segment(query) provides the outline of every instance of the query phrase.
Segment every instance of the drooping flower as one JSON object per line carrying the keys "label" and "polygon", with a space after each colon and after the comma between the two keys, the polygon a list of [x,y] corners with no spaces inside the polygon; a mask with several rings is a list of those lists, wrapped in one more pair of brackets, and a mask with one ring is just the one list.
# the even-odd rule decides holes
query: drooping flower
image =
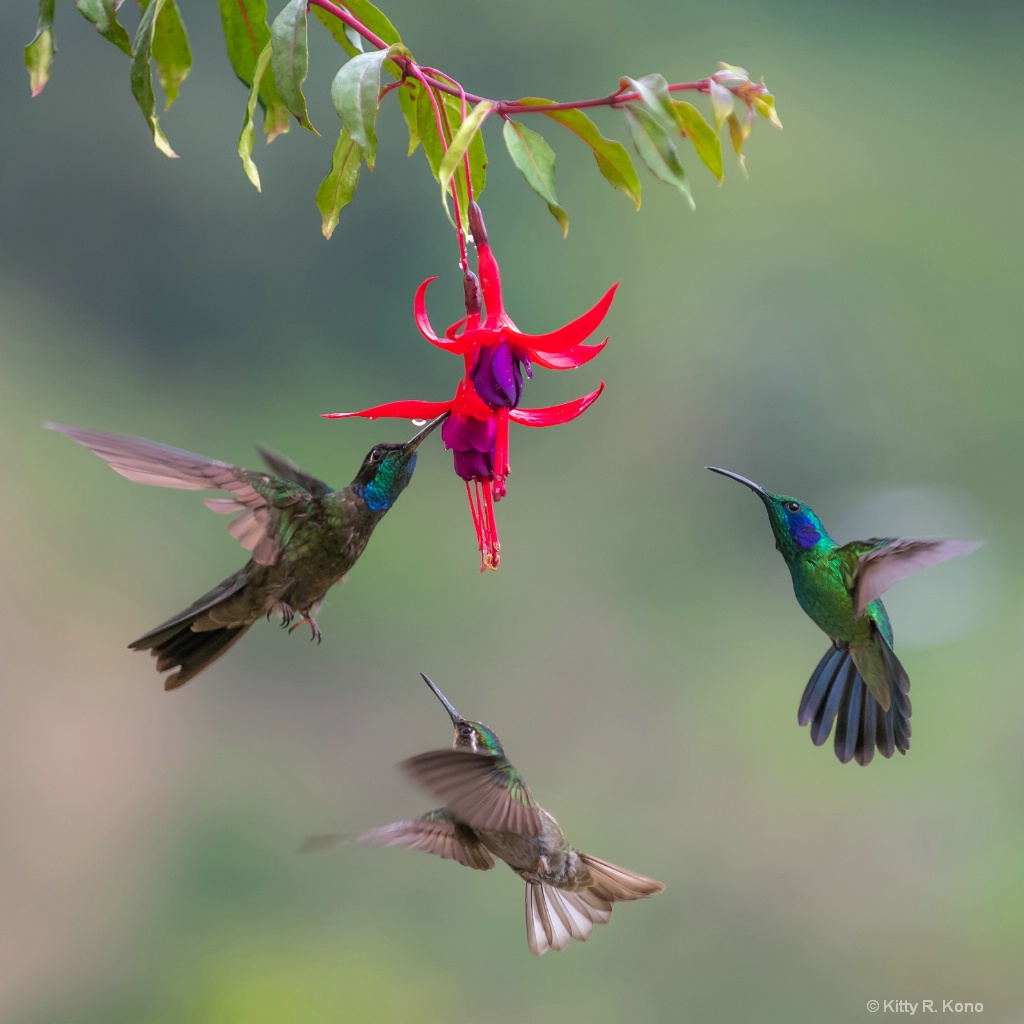
{"label": "drooping flower", "polygon": [[608,339],[593,345],[582,344],[603,321],[618,286],[612,286],[592,309],[558,330],[541,336],[521,333],[505,310],[497,261],[491,251],[479,206],[470,205],[470,225],[478,256],[479,279],[469,271],[465,272],[466,314],[439,337],[431,326],[425,307],[426,289],[435,278],[429,278],[418,287],[414,302],[414,319],[421,334],[435,346],[464,358],[464,376],[450,402],[397,401],[354,412],[325,414],[326,418],[363,417],[433,418],[447,411],[450,415],[440,430],[445,446],[453,452],[455,471],[465,482],[481,555],[481,570],[498,567],[500,549],[492,505],[506,495],[506,479],[510,471],[508,451],[508,421],[538,428],[564,423],[580,415],[602,393],[604,382],[593,392],[561,405],[535,410],[519,409],[525,378],[531,378],[534,364],[553,370],[573,369],[587,363],[603,350]]}
{"label": "drooping flower", "polygon": [[[431,327],[425,305],[426,289],[435,278],[429,278],[421,284],[415,296],[414,313],[417,326],[424,338],[443,350],[464,357],[467,380],[471,381],[478,396],[495,409],[515,409],[521,400],[524,376],[532,379],[532,364],[555,370],[574,369],[590,361],[604,349],[608,339],[593,345],[582,344],[599,327],[613,300],[618,285],[613,285],[596,305],[581,316],[556,331],[541,335],[529,335],[520,331],[505,310],[498,263],[490,247],[479,206],[473,202],[470,207],[470,225],[478,256],[479,284],[486,313],[482,318],[479,301],[467,300],[468,314],[449,327],[442,338]],[[509,472],[507,418],[499,417],[494,467],[494,499],[499,500],[506,494],[505,479]]]}
{"label": "drooping flower", "polygon": [[579,416],[597,399],[604,387],[604,381],[593,392],[564,404],[538,409],[492,408],[477,393],[471,380],[465,378],[460,381],[454,398],[447,402],[404,400],[387,403],[358,411],[323,414],[324,418],[361,417],[371,419],[386,417],[414,419],[432,419],[446,412],[451,413],[440,429],[445,447],[453,451],[456,472],[465,483],[481,557],[481,570],[499,568],[500,546],[494,512],[498,439],[503,427],[507,438],[508,420],[530,427],[547,427],[567,422]]}

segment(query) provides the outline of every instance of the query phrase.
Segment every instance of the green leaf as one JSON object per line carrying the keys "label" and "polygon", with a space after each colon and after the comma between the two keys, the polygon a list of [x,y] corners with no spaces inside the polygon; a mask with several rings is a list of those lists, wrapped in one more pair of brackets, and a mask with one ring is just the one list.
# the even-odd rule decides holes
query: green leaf
{"label": "green leaf", "polygon": [[[417,129],[423,148],[424,153],[435,179],[439,179],[440,167],[445,148],[438,131],[437,119],[431,97],[435,98],[443,114],[443,119],[452,135],[456,134],[462,123],[461,100],[453,96],[437,93],[421,86],[417,99]],[[486,156],[482,135],[478,131],[473,136],[468,149],[470,168],[470,178],[475,197],[480,198],[486,183]],[[465,212],[468,208],[468,197],[464,176],[458,175],[454,178],[459,209]]]}
{"label": "green leaf", "polygon": [[112,43],[130,57],[132,56],[132,44],[128,33],[117,19],[117,10],[120,5],[120,0],[75,0],[75,5],[83,16],[96,28],[100,35]]}
{"label": "green leaf", "polygon": [[192,65],[192,56],[187,33],[175,0],[167,0],[157,18],[153,41],[152,51],[159,79],[167,99],[165,110],[169,109],[177,97],[181,85],[190,72]]}
{"label": "green leaf", "polygon": [[661,123],[648,113],[646,108],[631,104],[623,108],[629,130],[637,151],[647,166],[660,180],[677,188],[687,200],[692,210],[696,208],[684,171],[674,144]]}
{"label": "green leaf", "polygon": [[272,49],[269,39],[254,64],[245,117],[238,145],[238,153],[242,161],[245,173],[258,192],[262,190],[258,171],[252,159],[252,152],[255,139],[254,114],[260,91],[261,83],[271,59]]}
{"label": "green leaf", "polygon": [[159,126],[159,120],[155,113],[155,99],[152,82],[152,73],[150,63],[157,19],[166,0],[151,0],[142,15],[134,41],[134,54],[131,61],[130,76],[132,92],[150,127],[156,147],[169,158],[177,157]]}
{"label": "green leaf", "polygon": [[723,177],[723,165],[721,141],[716,131],[704,118],[696,107],[686,101],[673,101],[673,106],[680,130],[692,143],[699,157],[721,184]]}
{"label": "green leaf", "polygon": [[343,126],[333,153],[331,171],[321,182],[316,195],[316,203],[322,217],[322,232],[325,238],[330,238],[338,223],[341,210],[352,200],[358,181],[362,155],[361,148],[351,137],[347,129]]}
{"label": "green leaf", "polygon": [[[367,0],[353,0],[343,5],[351,14],[388,46],[401,42],[399,34],[389,20],[380,10]],[[313,7],[313,13],[326,28],[338,44],[353,57],[363,51],[363,44],[356,45],[357,41],[354,31],[347,24],[321,8]]]}
{"label": "green leaf", "polygon": [[[247,88],[252,86],[257,59],[270,41],[266,0],[218,0],[228,57],[237,76]],[[288,132],[290,127],[290,115],[279,94],[272,75],[262,75],[259,86],[258,100],[264,112],[264,130],[270,142],[278,135]]]}
{"label": "green leaf", "polygon": [[284,103],[301,125],[318,134],[308,118],[302,87],[308,72],[307,21],[307,0],[290,0],[271,25],[271,41],[272,49],[271,66],[275,82]]}
{"label": "green leaf", "polygon": [[39,95],[48,81],[55,51],[52,27],[54,16],[54,0],[39,0],[39,17],[35,38],[24,48],[24,62],[29,74],[31,94],[34,97]]}
{"label": "green leaf", "polygon": [[482,101],[472,109],[457,131],[440,163],[437,176],[440,186],[442,202],[447,210],[447,194],[452,179],[456,174],[466,152],[487,116],[493,109],[494,104],[489,101]]}
{"label": "green leaf", "polygon": [[563,209],[559,206],[555,193],[554,175],[555,171],[555,153],[542,136],[510,118],[504,122],[503,135],[506,147],[515,165],[523,175],[530,187],[545,201],[562,228],[564,238],[568,230],[568,219]]}
{"label": "green leaf", "polygon": [[[624,192],[633,202],[637,210],[641,207],[641,183],[627,151],[622,144],[604,137],[589,117],[579,110],[560,110],[550,111],[541,109],[541,113],[566,127],[590,147],[602,176],[615,188]],[[532,97],[525,97],[516,102],[542,107],[555,101]]]}
{"label": "green leaf", "polygon": [[667,81],[659,74],[651,74],[637,80],[627,77],[620,79],[620,86],[625,87],[637,92],[640,98],[639,103],[635,101],[631,104],[635,109],[638,105],[644,110],[668,131],[675,131],[677,124]]}
{"label": "green leaf", "polygon": [[381,68],[388,55],[385,51],[375,50],[368,53],[361,53],[349,60],[337,73],[331,85],[331,97],[335,110],[354,141],[361,147],[369,170],[373,170],[376,154],[376,140],[375,127],[378,114],[381,83]]}
{"label": "green leaf", "polygon": [[419,82],[414,79],[408,79],[397,89],[400,108],[407,125],[410,139],[407,155],[410,156],[414,153],[420,142],[420,137],[418,125],[417,105],[419,93],[421,87]]}

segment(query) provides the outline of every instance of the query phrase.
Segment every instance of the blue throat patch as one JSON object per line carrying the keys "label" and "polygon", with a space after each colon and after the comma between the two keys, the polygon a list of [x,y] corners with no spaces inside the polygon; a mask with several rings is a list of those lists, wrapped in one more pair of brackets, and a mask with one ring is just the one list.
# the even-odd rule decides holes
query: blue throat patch
{"label": "blue throat patch", "polygon": [[397,465],[388,460],[383,463],[370,483],[363,487],[362,496],[368,508],[372,511],[387,511],[410,480],[416,463],[416,457],[414,453],[411,458]]}
{"label": "blue throat patch", "polygon": [[799,514],[789,518],[789,532],[794,541],[801,550],[809,550],[815,547],[821,539],[821,534],[807,515]]}

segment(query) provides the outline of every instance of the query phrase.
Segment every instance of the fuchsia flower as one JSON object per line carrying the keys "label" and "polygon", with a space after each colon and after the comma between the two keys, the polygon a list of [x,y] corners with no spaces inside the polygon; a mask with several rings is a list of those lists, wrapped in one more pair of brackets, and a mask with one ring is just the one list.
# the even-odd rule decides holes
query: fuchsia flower
{"label": "fuchsia flower", "polygon": [[[557,331],[540,336],[521,333],[504,309],[498,264],[491,251],[479,209],[474,202],[470,209],[470,222],[478,255],[479,288],[473,276],[467,272],[467,315],[449,327],[442,339],[434,333],[425,309],[425,292],[433,277],[421,283],[414,301],[415,322],[425,338],[437,347],[464,358],[465,373],[452,400],[447,402],[397,401],[350,413],[324,414],[328,419],[352,416],[431,419],[448,410],[450,414],[440,430],[445,447],[453,451],[455,471],[465,482],[482,561],[481,571],[499,566],[500,548],[492,505],[506,494],[505,480],[510,471],[508,456],[508,421],[542,428],[566,422],[583,413],[603,391],[603,382],[591,393],[562,405],[532,410],[518,408],[522,393],[524,376],[531,378],[533,363],[554,370],[577,368],[595,357],[607,344],[582,345],[600,324],[613,299],[617,284],[589,311]],[[487,313],[481,319],[480,291]]]}

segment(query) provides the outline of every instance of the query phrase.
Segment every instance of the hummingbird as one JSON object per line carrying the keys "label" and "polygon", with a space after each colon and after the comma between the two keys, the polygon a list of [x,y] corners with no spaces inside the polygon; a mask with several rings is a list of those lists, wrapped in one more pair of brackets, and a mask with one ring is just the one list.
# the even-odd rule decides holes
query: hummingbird
{"label": "hummingbird", "polygon": [[777,547],[789,567],[797,601],[809,617],[831,638],[832,644],[815,669],[806,686],[798,710],[798,725],[809,725],[813,744],[824,745],[835,723],[834,753],[843,764],[855,759],[862,766],[871,762],[876,748],[886,758],[909,751],[911,706],[908,675],[893,650],[893,631],[880,597],[892,584],[924,568],[977,549],[982,542],[942,539],[874,538],[838,545],[831,539],[814,510],[794,497],[775,494],[732,471],[708,466],[711,471],[736,480],[757,494],[766,508]]}
{"label": "hummingbird", "polygon": [[103,458],[116,472],[130,480],[169,488],[225,491],[229,497],[204,499],[208,509],[221,514],[239,513],[229,526],[229,533],[252,555],[247,563],[186,608],[130,644],[131,649],[152,651],[159,672],[178,669],[164,679],[166,691],[182,686],[231,648],[259,618],[279,612],[290,633],[303,624],[310,626],[311,638],[320,641],[322,635],[314,617],[331,586],[342,580],[364,550],[377,524],[408,484],[413,474],[419,445],[444,420],[447,413],[430,422],[405,444],[381,443],[370,449],[352,483],[336,490],[275,453],[258,449],[271,472],[253,471],[148,440],[50,423],[46,427],[62,432]]}
{"label": "hummingbird", "polygon": [[453,748],[431,751],[405,760],[400,767],[444,806],[415,819],[395,822],[363,833],[354,841],[403,846],[428,852],[478,870],[490,870],[500,858],[526,882],[526,919],[528,948],[534,955],[565,948],[571,939],[587,940],[595,924],[609,921],[613,902],[641,899],[663,891],[664,884],[579,851],[569,843],[557,821],[534,800],[518,770],[508,761],[498,736],[488,726],[463,719],[431,679],[421,676],[446,709],[454,725]]}

